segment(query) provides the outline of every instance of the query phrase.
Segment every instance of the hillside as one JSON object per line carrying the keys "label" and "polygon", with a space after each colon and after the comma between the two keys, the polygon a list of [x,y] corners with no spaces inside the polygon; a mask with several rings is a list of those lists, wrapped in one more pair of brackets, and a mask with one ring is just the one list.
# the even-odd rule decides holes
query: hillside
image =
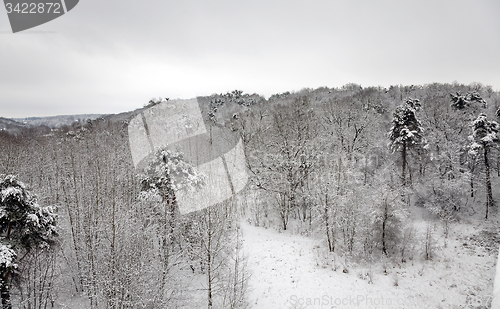
{"label": "hillside", "polygon": [[27,125],[11,119],[0,117],[0,130],[21,129],[27,127]]}
{"label": "hillside", "polygon": [[[324,250],[319,239],[286,233],[279,233],[272,229],[250,226],[246,222],[241,224],[244,237],[244,249],[248,256],[248,263],[251,274],[249,299],[252,308],[319,308],[384,308],[388,309],[403,308],[485,308],[491,300],[496,255],[489,253],[485,237],[477,237],[482,231],[493,228],[488,224],[471,229],[469,224],[454,224],[449,246],[440,248],[439,256],[434,261],[399,263],[383,258],[368,264],[356,264],[335,253]],[[416,228],[421,227],[419,233],[422,238],[425,233],[425,224],[417,220],[414,224]],[[464,238],[477,240],[464,246]]]}
{"label": "hillside", "polygon": [[38,117],[18,118],[12,119],[19,123],[21,123],[27,126],[39,126],[43,125],[48,127],[52,129],[61,127],[65,125],[71,125],[76,122],[82,124],[83,124],[88,120],[93,120],[106,115],[100,114],[82,114],[78,115],[64,115],[44,117]]}
{"label": "hillside", "polygon": [[[0,131],[6,132],[12,135],[17,136],[25,132],[36,132],[40,134],[46,134],[50,133],[52,129],[58,129],[64,126],[81,126],[85,124],[90,120],[94,120],[101,117],[108,117],[108,115],[94,114],[83,114],[79,115],[67,115],[43,117],[16,118],[12,119],[0,117]],[[109,118],[116,119],[122,117],[120,115],[109,115]],[[124,114],[129,115],[129,112]]]}

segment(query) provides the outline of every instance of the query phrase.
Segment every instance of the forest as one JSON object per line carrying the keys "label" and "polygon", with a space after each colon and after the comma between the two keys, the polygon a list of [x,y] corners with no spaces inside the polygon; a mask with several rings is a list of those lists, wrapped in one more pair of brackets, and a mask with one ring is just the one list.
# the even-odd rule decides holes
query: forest
{"label": "forest", "polygon": [[[198,98],[207,108],[214,126],[223,127],[238,135],[243,143],[249,178],[246,188],[236,196],[216,205],[187,214],[179,214],[169,170],[186,169],[186,186],[196,186],[203,178],[182,160],[182,154],[159,149],[146,168],[135,170],[129,145],[128,125],[133,116],[166,99],[153,99],[134,111],[42,130],[34,128],[15,132],[0,131],[0,285],[2,308],[253,308],[249,297],[252,273],[247,262],[249,253],[242,250],[244,234],[242,224],[316,239],[322,254],[318,265],[332,263],[335,270],[371,281],[373,273],[360,271],[383,261],[385,267],[412,265],[441,260],[456,235],[473,250],[481,246],[489,262],[496,258],[500,241],[498,226],[498,205],[500,197],[500,154],[499,150],[500,92],[479,84],[434,84],[369,88],[350,83],[338,88],[325,87],[275,94],[267,98],[237,90]],[[494,274],[490,271],[479,286],[489,286]],[[481,296],[491,294],[492,286],[475,292]],[[468,227],[474,227],[474,234],[459,234]],[[342,259],[343,263],[331,262],[332,255]]]}

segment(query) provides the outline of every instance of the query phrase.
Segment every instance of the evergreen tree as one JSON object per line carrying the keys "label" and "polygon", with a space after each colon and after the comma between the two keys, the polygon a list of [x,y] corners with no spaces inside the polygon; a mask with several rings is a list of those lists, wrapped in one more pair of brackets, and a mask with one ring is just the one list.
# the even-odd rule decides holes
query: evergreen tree
{"label": "evergreen tree", "polygon": [[451,106],[458,110],[462,110],[471,105],[472,102],[476,102],[482,104],[482,107],[486,107],[487,104],[485,100],[475,91],[471,92],[467,92],[464,96],[459,91],[455,94],[450,94],[451,99],[452,103]]}
{"label": "evergreen tree", "polygon": [[421,123],[419,121],[416,116],[416,111],[421,107],[418,99],[407,98],[405,103],[396,108],[393,114],[393,125],[391,128],[389,135],[390,141],[389,145],[393,151],[400,151],[402,159],[402,171],[401,178],[403,186],[407,185],[406,178],[406,173],[408,158],[408,150],[411,148],[422,144],[423,140]]}
{"label": "evergreen tree", "polygon": [[0,175],[0,284],[2,304],[3,308],[11,308],[9,279],[14,275],[17,267],[17,257],[22,252],[23,254],[32,250],[39,250],[47,247],[53,244],[53,237],[57,235],[56,226],[55,228],[57,215],[54,212],[54,208],[50,206],[43,207],[38,204],[35,196],[28,191],[25,185],[14,176],[10,175]]}
{"label": "evergreen tree", "polygon": [[473,132],[470,138],[472,142],[470,149],[471,154],[476,155],[482,148],[483,159],[485,170],[485,183],[487,192],[486,211],[485,219],[488,219],[488,212],[490,207],[494,206],[494,202],[492,194],[490,172],[489,153],[491,148],[495,146],[499,142],[498,134],[500,127],[498,123],[494,121],[488,121],[485,114],[481,113],[471,124]]}
{"label": "evergreen tree", "polygon": [[[459,125],[457,129],[459,134],[466,128],[466,124],[470,123],[481,108],[483,109],[487,107],[487,102],[475,91],[470,91],[463,95],[459,92],[455,94],[450,93],[451,101],[451,107],[458,112],[455,119]],[[474,197],[474,177],[478,159],[475,152],[469,152],[467,155],[467,166],[470,172],[470,196]],[[468,147],[462,147],[463,154],[466,154]],[[462,144],[462,145],[466,145],[465,140]]]}
{"label": "evergreen tree", "polygon": [[142,197],[147,199],[148,196],[155,196],[160,198],[162,202],[170,205],[169,210],[173,216],[176,210],[176,206],[175,192],[180,190],[184,191],[188,191],[193,189],[202,187],[205,183],[205,175],[200,174],[193,166],[184,159],[184,155],[177,151],[173,151],[166,149],[160,149],[156,151],[154,158],[149,163],[145,170],[145,175],[142,175],[141,184]]}
{"label": "evergreen tree", "polygon": [[[180,190],[188,191],[205,184],[205,175],[198,173],[193,166],[186,161],[182,153],[165,149],[158,149],[146,168],[141,180],[141,194],[140,199],[151,202],[154,223],[157,227],[157,234],[159,235],[161,246],[159,254],[162,270],[162,276],[158,291],[160,295],[166,295],[165,291],[169,289],[167,285],[169,271],[172,267],[174,256],[178,255],[178,252],[174,252],[174,244],[179,241],[178,216],[179,211],[176,199],[176,193]],[[168,299],[162,299],[163,303],[168,303]]]}

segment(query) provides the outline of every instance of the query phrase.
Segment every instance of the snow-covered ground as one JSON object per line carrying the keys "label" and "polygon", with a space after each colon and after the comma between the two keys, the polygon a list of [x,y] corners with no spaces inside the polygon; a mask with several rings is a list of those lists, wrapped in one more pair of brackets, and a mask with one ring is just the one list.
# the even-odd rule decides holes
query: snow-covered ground
{"label": "snow-covered ground", "polygon": [[[498,239],[491,240],[498,236],[498,219],[490,219],[489,221],[479,220],[470,222],[466,220],[453,224],[450,231],[447,248],[443,246],[443,238],[438,235],[439,246],[433,261],[425,261],[420,257],[402,264],[393,263],[388,261],[376,261],[371,265],[356,265],[337,256],[328,254],[323,243],[311,237],[293,235],[288,231],[282,233],[270,228],[256,227],[244,222],[240,224],[243,234],[243,243],[250,274],[250,289],[248,297],[251,307],[257,309],[270,309],[363,308],[381,309],[473,308],[489,308],[492,298],[495,273],[498,256]],[[85,309],[89,307],[88,300],[85,296],[63,297],[72,294],[68,291],[57,300],[55,308]],[[205,292],[201,292],[199,299],[189,301],[188,308],[205,308]],[[425,230],[425,222],[415,217],[414,226],[421,231]],[[200,282],[192,282],[193,288],[203,287],[205,277],[200,277]],[[344,265],[349,272],[344,273]]]}
{"label": "snow-covered ground", "polygon": [[[496,254],[463,237],[468,234],[474,235],[476,227],[468,231],[461,226],[454,226],[451,231],[447,248],[441,248],[433,261],[425,261],[417,257],[414,261],[398,265],[391,262],[384,273],[382,262],[376,262],[371,266],[358,266],[347,263],[348,273],[343,272],[345,261],[325,252],[314,239],[288,233],[280,233],[272,229],[251,226],[247,223],[241,223],[244,236],[244,248],[249,258],[248,262],[251,273],[249,298],[252,308],[420,308],[482,308],[491,302],[496,261]],[[336,263],[324,263],[329,259],[337,259]],[[335,271],[333,264],[338,264]]]}
{"label": "snow-covered ground", "polygon": [[[497,309],[500,308],[500,269],[497,269],[495,277],[494,288],[493,295],[493,299],[491,308],[493,309]],[[499,252],[497,263],[497,265],[500,265],[500,254]]]}

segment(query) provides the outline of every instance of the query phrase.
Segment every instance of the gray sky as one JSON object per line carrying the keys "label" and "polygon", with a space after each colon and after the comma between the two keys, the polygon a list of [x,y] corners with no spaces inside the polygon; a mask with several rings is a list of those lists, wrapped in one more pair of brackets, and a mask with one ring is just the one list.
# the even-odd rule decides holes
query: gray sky
{"label": "gray sky", "polygon": [[488,0],[280,0],[130,1],[81,0],[74,9],[58,19],[24,32],[12,34],[5,8],[0,8],[0,117],[20,117],[91,113],[116,113],[139,108],[153,97],[188,98],[238,89],[267,96],[275,93],[323,86],[338,87],[351,82],[367,86],[379,86],[421,84],[436,82],[483,83],[500,92],[500,0]]}

